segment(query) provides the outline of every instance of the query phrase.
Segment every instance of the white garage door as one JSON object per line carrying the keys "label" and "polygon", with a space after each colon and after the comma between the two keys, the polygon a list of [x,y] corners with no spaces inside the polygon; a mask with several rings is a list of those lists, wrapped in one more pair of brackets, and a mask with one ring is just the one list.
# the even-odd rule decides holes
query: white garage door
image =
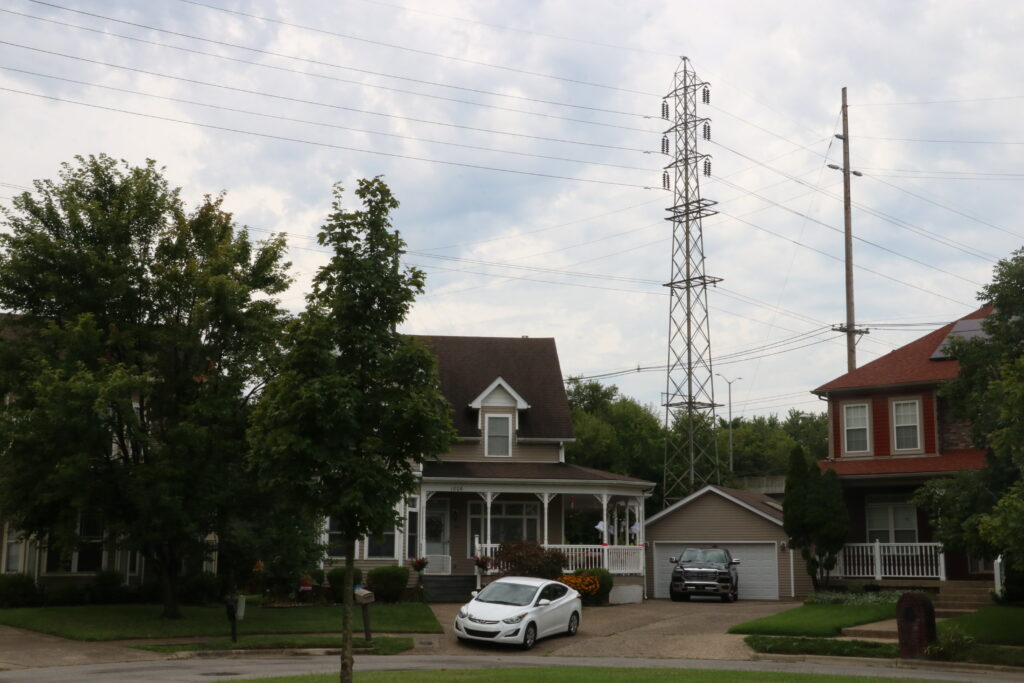
{"label": "white garage door", "polygon": [[673,566],[669,561],[669,557],[678,556],[688,547],[705,547],[715,545],[729,550],[734,558],[742,560],[738,568],[739,584],[739,599],[748,599],[777,600],[779,596],[777,548],[774,542],[723,542],[719,543],[705,542],[654,542],[654,598],[668,598],[670,578]]}

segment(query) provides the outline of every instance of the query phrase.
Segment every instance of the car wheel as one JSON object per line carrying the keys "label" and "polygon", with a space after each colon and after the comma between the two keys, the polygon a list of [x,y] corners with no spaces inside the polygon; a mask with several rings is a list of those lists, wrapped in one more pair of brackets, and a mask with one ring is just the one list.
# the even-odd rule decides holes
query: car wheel
{"label": "car wheel", "polygon": [[524,633],[522,645],[522,649],[527,650],[532,649],[536,642],[537,636],[536,624],[531,623],[527,625]]}
{"label": "car wheel", "polygon": [[684,601],[688,601],[690,597],[689,593],[681,593],[672,591],[674,592],[670,592],[670,597],[672,601],[677,602]]}
{"label": "car wheel", "polygon": [[728,603],[732,602],[736,599],[736,595],[731,588],[730,591],[724,594],[721,594],[721,598],[722,602]]}
{"label": "car wheel", "polygon": [[738,600],[738,585],[737,585],[733,587],[732,596],[732,601],[734,602]]}
{"label": "car wheel", "polygon": [[578,631],[580,618],[578,612],[574,612],[571,616],[569,621],[568,626],[566,633],[570,636],[574,636]]}

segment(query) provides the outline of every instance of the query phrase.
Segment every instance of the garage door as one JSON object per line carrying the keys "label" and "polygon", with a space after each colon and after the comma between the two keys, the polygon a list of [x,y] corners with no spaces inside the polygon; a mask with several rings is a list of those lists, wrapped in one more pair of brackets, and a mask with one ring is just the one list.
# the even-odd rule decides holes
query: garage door
{"label": "garage door", "polygon": [[779,596],[777,549],[773,542],[726,542],[716,543],[706,542],[654,542],[654,598],[668,598],[670,578],[673,566],[669,561],[669,557],[678,556],[688,547],[706,547],[713,545],[730,550],[734,558],[742,560],[738,568],[739,582],[739,599],[777,600]]}

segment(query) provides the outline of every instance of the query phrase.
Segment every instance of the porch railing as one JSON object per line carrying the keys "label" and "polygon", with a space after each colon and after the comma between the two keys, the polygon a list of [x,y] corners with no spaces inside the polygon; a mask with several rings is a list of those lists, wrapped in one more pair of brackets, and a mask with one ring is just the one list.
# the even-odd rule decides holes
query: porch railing
{"label": "porch railing", "polygon": [[846,544],[840,553],[835,571],[840,576],[846,578],[871,578],[878,580],[889,578],[928,578],[946,580],[944,556],[939,543],[886,543],[874,542]]}
{"label": "porch railing", "polygon": [[[580,569],[592,569],[603,568],[616,575],[639,575],[643,573],[645,555],[643,546],[563,545],[550,544],[542,547],[561,551],[566,556],[566,565],[563,569],[567,574]],[[501,544],[486,544],[480,543],[478,554],[494,557]]]}

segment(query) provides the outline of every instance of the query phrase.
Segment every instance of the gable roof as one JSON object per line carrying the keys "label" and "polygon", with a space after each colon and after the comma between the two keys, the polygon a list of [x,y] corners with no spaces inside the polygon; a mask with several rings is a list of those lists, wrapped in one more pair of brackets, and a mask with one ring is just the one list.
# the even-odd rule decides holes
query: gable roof
{"label": "gable roof", "polygon": [[713,485],[709,485],[648,518],[644,524],[650,524],[668,515],[676,510],[705,495],[715,494],[768,520],[780,526],[783,524],[783,515],[781,506],[776,500],[765,494],[749,491]]}
{"label": "gable roof", "polygon": [[993,311],[992,306],[983,306],[975,311],[885,355],[837,378],[813,390],[816,395],[833,391],[907,384],[939,382],[955,378],[959,370],[957,361],[944,355],[937,359],[932,359],[933,355],[942,348],[956,325],[962,321],[983,319]]}
{"label": "gable roof", "polygon": [[470,402],[469,407],[476,409],[482,408],[483,403],[494,390],[499,387],[505,390],[512,398],[516,403],[517,410],[525,410],[531,407],[515,390],[512,386],[501,377],[498,377],[472,401]]}
{"label": "gable roof", "polygon": [[442,391],[452,406],[453,423],[459,437],[480,437],[476,412],[469,405],[500,377],[531,407],[519,413],[518,437],[524,438],[573,439],[572,423],[554,338],[439,336],[415,336],[437,356]]}

